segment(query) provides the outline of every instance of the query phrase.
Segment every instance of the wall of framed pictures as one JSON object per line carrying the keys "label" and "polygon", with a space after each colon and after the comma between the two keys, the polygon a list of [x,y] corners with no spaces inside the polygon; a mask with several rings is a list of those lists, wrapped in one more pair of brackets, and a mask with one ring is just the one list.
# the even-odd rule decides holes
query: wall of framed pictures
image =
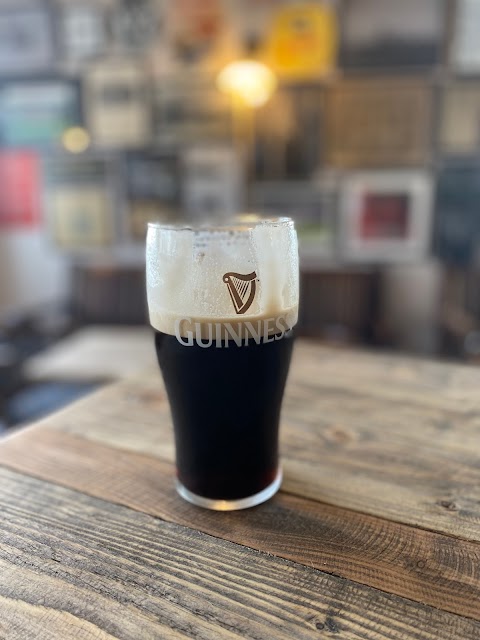
{"label": "wall of framed pictures", "polygon": [[[4,234],[27,228],[43,233],[53,248],[72,262],[97,254],[120,255],[125,248],[141,260],[147,220],[171,221],[214,213],[218,217],[246,207],[265,213],[285,213],[296,218],[305,264],[379,266],[438,258],[444,264],[465,268],[480,261],[480,225],[475,204],[480,176],[480,12],[478,0],[279,0],[3,0],[0,7],[0,178],[21,165],[27,191],[13,193],[15,181],[0,196],[0,229]],[[216,89],[216,76],[224,64],[250,55],[268,64],[277,75],[278,87],[270,101],[250,115],[252,128],[248,151],[238,143],[238,117],[229,100]]]}

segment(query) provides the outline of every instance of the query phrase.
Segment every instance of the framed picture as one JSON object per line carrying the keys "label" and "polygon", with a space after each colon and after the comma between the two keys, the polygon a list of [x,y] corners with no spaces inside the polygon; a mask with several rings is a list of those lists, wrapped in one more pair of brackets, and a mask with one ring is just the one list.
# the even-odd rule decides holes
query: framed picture
{"label": "framed picture", "polygon": [[235,45],[235,32],[233,24],[228,20],[226,3],[221,0],[176,0],[167,2],[165,15],[166,35],[172,67],[177,69],[202,71],[206,73],[215,73],[228,62],[237,57],[239,52]]}
{"label": "framed picture", "polygon": [[390,262],[413,261],[422,259],[427,252],[430,242],[432,215],[432,180],[428,174],[415,171],[354,172],[344,179],[341,192],[340,216],[341,220],[340,241],[342,257],[350,261],[375,262]]}
{"label": "framed picture", "polygon": [[45,198],[52,238],[57,246],[65,251],[76,252],[101,248],[109,245],[113,242],[115,233],[114,224],[114,216],[116,189],[115,181],[116,169],[108,161],[89,157],[60,157],[48,159],[45,165],[46,189]]}
{"label": "framed picture", "polygon": [[440,61],[446,16],[444,0],[366,0],[345,0],[343,7],[342,25],[343,25],[341,60],[342,66],[349,69],[401,67],[418,67],[434,65]]}
{"label": "framed picture", "polygon": [[290,79],[300,79],[317,78],[333,71],[336,64],[338,41],[338,35],[337,18],[334,3],[328,1],[320,2],[286,3],[278,6],[277,11],[273,14],[264,49],[264,54],[266,62],[279,76]]}
{"label": "framed picture", "polygon": [[99,56],[105,53],[107,49],[107,24],[106,7],[99,3],[88,0],[87,2],[77,3],[65,3],[59,6],[59,25],[62,51],[69,63],[80,63]]}
{"label": "framed picture", "polygon": [[278,90],[265,105],[255,111],[255,179],[260,180],[304,180],[310,178],[321,163],[323,154],[322,142],[324,138],[325,108],[325,90],[320,87],[301,85]]}
{"label": "framed picture", "polygon": [[450,64],[457,71],[461,73],[478,73],[480,70],[480,3],[476,0],[456,0],[453,33],[450,50]]}
{"label": "framed picture", "polygon": [[8,150],[0,152],[0,229],[31,228],[39,225],[41,218],[41,181],[40,160],[37,152],[24,150]]}
{"label": "framed picture", "polygon": [[439,151],[445,155],[460,156],[478,155],[480,151],[480,82],[465,82],[453,84],[445,89],[443,95],[439,133]]}
{"label": "framed picture", "polygon": [[0,4],[0,75],[12,75],[50,70],[54,62],[55,56],[55,37],[50,12],[46,2],[30,0],[11,1]]}
{"label": "framed picture", "polygon": [[387,78],[349,80],[338,84],[329,91],[327,97],[327,162],[335,167],[356,168],[419,165],[428,162],[431,155],[432,139],[431,123],[432,115],[433,88],[429,83],[414,79],[397,79]]}
{"label": "framed picture", "polygon": [[215,88],[215,78],[207,78],[184,74],[179,78],[165,78],[154,87],[153,103],[154,133],[154,139],[156,144],[162,147],[171,147],[211,142],[215,143],[232,141],[232,118],[231,107],[229,99]]}
{"label": "framed picture", "polygon": [[187,218],[197,220],[201,219],[216,220],[223,220],[239,213],[243,208],[244,185],[241,159],[234,148],[226,146],[210,146],[196,146],[185,151],[182,156],[183,182],[183,209]]}
{"label": "framed picture", "polygon": [[4,146],[60,146],[63,132],[67,129],[81,124],[80,86],[77,81],[53,77],[47,78],[36,77],[28,79],[3,81],[0,85],[0,144]]}
{"label": "framed picture", "polygon": [[119,0],[112,11],[111,20],[115,49],[121,52],[137,52],[147,50],[161,34],[162,20],[162,7],[159,0]]}
{"label": "framed picture", "polygon": [[179,158],[173,154],[145,153],[128,155],[126,178],[129,216],[129,236],[135,240],[144,240],[148,221],[174,222],[178,217],[180,205],[181,191],[181,182]]}
{"label": "framed picture", "polygon": [[298,236],[300,256],[306,259],[332,260],[336,258],[337,228],[337,208],[338,178],[332,175],[313,182],[293,181],[271,182],[257,183],[252,191],[252,207],[261,214],[290,217],[294,220]]}
{"label": "framed picture", "polygon": [[442,167],[438,174],[436,194],[434,242],[434,254],[442,260],[450,264],[462,267],[468,266],[480,260],[480,220],[478,214],[478,204],[480,200],[480,165],[472,163],[461,163],[463,164]]}
{"label": "framed picture", "polygon": [[134,59],[126,58],[113,60],[95,65],[89,71],[85,79],[85,107],[87,123],[95,145],[104,148],[132,148],[144,146],[151,142],[151,117],[150,94],[145,69]]}

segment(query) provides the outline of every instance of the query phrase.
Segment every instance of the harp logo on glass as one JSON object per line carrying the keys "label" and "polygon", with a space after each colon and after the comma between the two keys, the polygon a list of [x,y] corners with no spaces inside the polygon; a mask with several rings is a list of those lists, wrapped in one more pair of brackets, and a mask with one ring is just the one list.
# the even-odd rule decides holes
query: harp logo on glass
{"label": "harp logo on glass", "polygon": [[245,275],[233,272],[224,273],[223,280],[226,283],[234,308],[237,315],[242,315],[248,310],[253,302],[255,296],[257,275],[255,271]]}

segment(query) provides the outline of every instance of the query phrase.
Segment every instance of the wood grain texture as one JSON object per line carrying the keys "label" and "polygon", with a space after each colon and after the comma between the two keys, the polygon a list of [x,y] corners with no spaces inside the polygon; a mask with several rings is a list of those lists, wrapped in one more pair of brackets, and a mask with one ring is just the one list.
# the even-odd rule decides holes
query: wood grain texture
{"label": "wood grain texture", "polygon": [[[480,380],[480,369],[358,352],[324,349],[312,343],[298,341],[285,399],[281,435],[284,473],[283,491],[361,512],[471,540],[480,541]],[[108,388],[47,420],[49,426],[138,452],[150,453],[169,461],[173,461],[174,453],[169,407],[158,370],[152,370],[144,375]]]}
{"label": "wood grain texture", "polygon": [[7,440],[0,446],[0,463],[21,471],[136,510],[234,542],[368,585],[391,593],[480,620],[480,544],[464,541],[282,493],[266,504],[243,512],[221,514],[197,508],[179,498],[174,489],[174,469],[172,464],[150,456],[114,449],[71,434],[60,433],[45,427],[36,427]]}
{"label": "wood grain texture", "polygon": [[145,640],[188,638],[207,640],[223,638],[280,639],[341,638],[345,640],[455,640],[472,640],[480,636],[480,623],[406,600],[228,542],[60,487],[0,469],[0,506],[3,517],[0,521],[0,637],[10,640],[97,639]]}

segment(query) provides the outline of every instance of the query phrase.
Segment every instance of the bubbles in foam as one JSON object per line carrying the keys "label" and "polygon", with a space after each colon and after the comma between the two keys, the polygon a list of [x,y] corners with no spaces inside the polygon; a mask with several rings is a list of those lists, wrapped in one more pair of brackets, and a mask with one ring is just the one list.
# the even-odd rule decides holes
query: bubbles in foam
{"label": "bubbles in foam", "polygon": [[[171,324],[176,317],[190,317],[208,320],[247,320],[252,317],[278,314],[298,306],[298,251],[296,234],[292,223],[284,219],[257,222],[248,226],[202,229],[169,228],[151,225],[147,235],[147,290],[150,318],[153,326],[162,331],[172,333]],[[237,316],[227,286],[223,280],[224,273],[232,272],[246,275],[254,271],[257,275],[256,292],[253,302],[244,315]]]}

